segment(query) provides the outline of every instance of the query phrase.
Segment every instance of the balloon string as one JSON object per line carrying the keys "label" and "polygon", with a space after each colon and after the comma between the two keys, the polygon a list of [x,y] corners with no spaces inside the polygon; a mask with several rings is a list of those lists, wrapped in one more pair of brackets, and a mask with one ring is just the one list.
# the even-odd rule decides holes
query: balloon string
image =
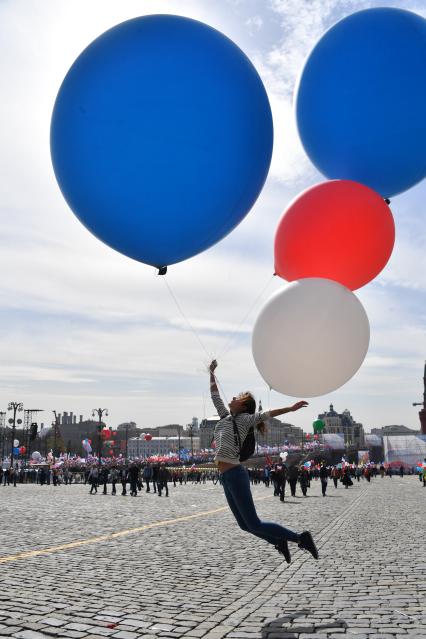
{"label": "balloon string", "polygon": [[271,275],[273,276],[268,276],[268,280],[254,300],[246,313],[243,318],[236,327],[233,332],[234,333],[226,343],[217,356],[218,360],[220,358],[229,352],[231,346],[236,339],[236,335],[251,313],[257,304],[263,296],[274,278],[275,274]]}
{"label": "balloon string", "polygon": [[163,275],[162,278],[171,296],[174,301],[177,308],[188,325],[202,349],[206,353],[208,360],[208,364],[213,359],[210,353],[209,354],[200,338],[197,332],[184,312],[181,307],[176,297],[171,288],[167,279],[167,275]]}

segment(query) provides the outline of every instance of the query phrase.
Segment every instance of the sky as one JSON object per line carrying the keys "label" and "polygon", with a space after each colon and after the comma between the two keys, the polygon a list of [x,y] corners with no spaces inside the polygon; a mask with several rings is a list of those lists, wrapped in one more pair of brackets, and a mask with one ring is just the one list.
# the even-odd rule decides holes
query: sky
{"label": "sky", "polygon": [[[273,291],[285,284],[273,276],[273,242],[277,223],[291,199],[308,187],[325,179],[313,168],[298,139],[292,108],[294,86],[307,54],[326,29],[341,18],[363,8],[383,6],[383,1],[325,0],[137,0],[0,0],[0,222],[0,326],[1,338],[0,411],[6,411],[9,401],[21,401],[26,409],[44,409],[40,421],[50,425],[54,410],[90,417],[93,408],[108,408],[111,427],[129,420],[144,428],[174,423],[184,424],[213,415],[206,367],[210,356],[219,359],[218,376],[226,398],[249,388],[267,409],[292,404],[295,400],[269,390],[256,369],[251,352],[251,330],[261,308]],[[50,159],[49,132],[51,113],[60,84],[75,58],[96,36],[126,19],[153,13],[173,13],[201,20],[226,34],[249,56],[265,84],[274,117],[274,154],[266,184],[252,210],[234,231],[208,251],[170,268],[166,282],[153,269],[117,253],[92,236],[70,211],[57,186]],[[369,353],[357,374],[341,388],[325,396],[310,399],[308,408],[290,415],[288,421],[310,432],[312,421],[332,403],[339,413],[347,408],[366,430],[393,423],[419,429],[418,415],[411,403],[422,400],[422,379],[426,348],[426,230],[425,219],[426,181],[391,200],[396,226],[396,246],[388,265],[374,281],[356,292],[370,318],[371,334]],[[385,3],[426,15],[426,6],[419,0]]]}

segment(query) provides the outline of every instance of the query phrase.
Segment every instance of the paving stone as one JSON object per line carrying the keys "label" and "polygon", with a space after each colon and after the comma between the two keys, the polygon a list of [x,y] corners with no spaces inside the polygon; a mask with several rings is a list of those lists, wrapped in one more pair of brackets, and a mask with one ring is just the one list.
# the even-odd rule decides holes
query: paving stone
{"label": "paving stone", "polygon": [[38,632],[31,630],[25,630],[17,633],[13,635],[17,639],[45,639],[49,636],[48,635]]}

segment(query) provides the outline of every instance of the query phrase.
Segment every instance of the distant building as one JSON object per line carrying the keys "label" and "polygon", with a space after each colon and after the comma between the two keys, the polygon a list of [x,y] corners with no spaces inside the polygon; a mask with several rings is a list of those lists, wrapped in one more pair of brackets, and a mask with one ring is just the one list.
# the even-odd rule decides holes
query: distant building
{"label": "distant building", "polygon": [[[279,446],[284,445],[286,441],[292,444],[302,443],[303,429],[288,423],[284,423],[275,418],[271,418],[266,421],[266,431],[263,435],[255,429],[255,437],[258,444],[262,446]],[[216,425],[219,420],[219,416],[215,415],[201,421],[199,433],[200,435],[200,445],[201,449],[212,448],[212,442],[214,435],[214,430]]]}
{"label": "distant building", "polygon": [[214,435],[214,430],[216,425],[219,420],[219,415],[214,415],[210,417],[202,420],[200,424],[199,431],[200,446],[201,450],[205,449],[212,448],[212,443]]}
{"label": "distant building", "polygon": [[340,414],[335,411],[333,405],[330,403],[329,411],[318,415],[318,419],[323,420],[325,424],[324,433],[334,434],[343,433],[344,436],[345,446],[351,446],[361,448],[365,445],[364,429],[362,424],[355,422],[349,410],[346,409]]}
{"label": "distant building", "polygon": [[387,425],[380,428],[375,428],[371,429],[371,433],[380,437],[389,436],[416,435],[419,435],[419,431],[411,429],[403,425]]}
{"label": "distant building", "polygon": [[171,424],[162,426],[146,428],[139,429],[139,434],[146,434],[148,433],[154,436],[159,437],[172,437],[177,435],[183,431],[184,427],[179,424]]}
{"label": "distant building", "polygon": [[[92,448],[97,450],[97,445],[98,421],[93,419],[84,420],[81,415],[78,423],[72,413],[63,413],[63,415],[58,415],[58,421],[60,420],[58,427],[57,435],[61,437],[68,452],[75,452],[83,454],[82,443],[84,438],[93,439]],[[42,437],[43,431],[39,431],[39,436]],[[53,428],[49,435],[53,437]]]}
{"label": "distant building", "polygon": [[200,437],[192,437],[192,442],[190,437],[185,436],[155,437],[148,441],[142,436],[137,438],[130,438],[128,442],[128,457],[131,459],[141,457],[159,456],[166,455],[171,452],[178,453],[179,448],[184,449],[191,450],[191,445],[195,455],[200,449]]}
{"label": "distant building", "polygon": [[118,431],[126,431],[131,432],[141,430],[137,428],[137,424],[135,422],[131,421],[119,424],[116,429]]}
{"label": "distant building", "polygon": [[275,418],[271,418],[266,421],[266,431],[263,435],[261,432],[255,431],[256,439],[259,445],[266,446],[282,446],[287,442],[290,444],[302,444],[303,432],[302,428],[293,425],[289,423],[285,423]]}

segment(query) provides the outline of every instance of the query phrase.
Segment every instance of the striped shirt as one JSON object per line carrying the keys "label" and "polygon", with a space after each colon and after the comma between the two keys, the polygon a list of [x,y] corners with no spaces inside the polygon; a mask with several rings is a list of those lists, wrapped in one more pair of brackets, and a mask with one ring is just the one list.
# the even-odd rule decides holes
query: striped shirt
{"label": "striped shirt", "polygon": [[[220,461],[235,464],[240,464],[239,456],[240,452],[235,436],[232,417],[229,411],[225,406],[218,392],[211,390],[211,397],[220,419],[215,428],[214,433],[214,437],[216,444],[216,450],[215,461]],[[234,416],[235,421],[240,437],[242,445],[251,428],[269,418],[269,412],[252,414],[246,413],[240,413]]]}

